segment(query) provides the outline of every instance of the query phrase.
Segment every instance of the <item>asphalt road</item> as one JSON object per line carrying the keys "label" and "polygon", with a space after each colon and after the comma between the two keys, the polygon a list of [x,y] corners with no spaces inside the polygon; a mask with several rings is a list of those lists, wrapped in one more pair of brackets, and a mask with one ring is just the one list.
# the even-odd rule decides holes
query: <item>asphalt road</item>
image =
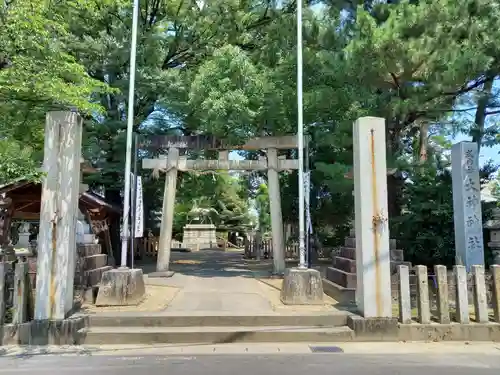
{"label": "asphalt road", "polygon": [[500,355],[468,354],[453,355],[447,354],[381,354],[363,354],[331,353],[321,354],[291,355],[287,354],[265,355],[216,355],[170,356],[151,355],[139,356],[102,356],[82,355],[74,356],[52,355],[25,355],[17,357],[0,357],[0,375],[15,374],[57,375],[61,374],[82,375],[92,374],[99,375],[161,375],[246,375],[267,374],[306,375],[335,374],[358,375],[469,375],[498,374],[500,369]]}

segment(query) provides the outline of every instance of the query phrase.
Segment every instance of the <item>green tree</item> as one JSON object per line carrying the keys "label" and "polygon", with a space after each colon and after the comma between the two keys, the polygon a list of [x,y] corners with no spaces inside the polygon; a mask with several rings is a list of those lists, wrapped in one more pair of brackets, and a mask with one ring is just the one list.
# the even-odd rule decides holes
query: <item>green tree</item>
{"label": "green tree", "polygon": [[[63,3],[32,0],[14,0],[5,3],[0,10],[0,24],[2,28],[0,39],[0,137],[4,143],[0,150],[0,170],[5,178],[25,177],[30,178],[35,176],[40,161],[43,148],[43,134],[45,115],[47,111],[75,108],[85,114],[98,113],[101,108],[98,102],[92,100],[96,93],[106,92],[106,85],[90,77],[85,68],[70,52],[68,46],[70,35],[66,10],[75,7],[90,9],[92,5],[80,0],[70,0]],[[13,158],[12,150],[23,150],[17,158]]]}

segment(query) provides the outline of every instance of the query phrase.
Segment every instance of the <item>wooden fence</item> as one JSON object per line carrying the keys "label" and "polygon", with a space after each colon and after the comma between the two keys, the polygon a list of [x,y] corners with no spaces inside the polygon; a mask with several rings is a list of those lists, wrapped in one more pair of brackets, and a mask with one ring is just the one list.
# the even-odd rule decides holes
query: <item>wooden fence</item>
{"label": "wooden fence", "polygon": [[[158,253],[159,243],[159,237],[151,236],[140,238],[134,239],[134,256],[141,259],[145,258],[156,257]],[[176,240],[172,240],[171,247],[174,248],[181,248],[182,244]]]}
{"label": "wooden fence", "polygon": [[[266,239],[261,242],[260,247],[256,240],[247,240],[245,243],[245,256],[248,258],[257,258],[257,252],[260,248],[260,258],[273,258],[273,248],[272,239]],[[298,243],[289,243],[285,245],[285,258],[291,260],[297,260],[299,257],[299,247]],[[333,248],[325,247],[318,249],[314,256],[319,259],[323,259],[330,258],[335,251]]]}
{"label": "wooden fence", "polygon": [[[135,239],[134,254],[136,258],[152,258],[157,256],[159,244],[159,237],[151,236]],[[244,244],[245,252],[245,256],[248,258],[256,258],[257,248],[260,248],[260,257],[263,259],[267,258],[272,259],[273,250],[272,239],[266,239],[262,241],[260,247],[255,240],[246,240]],[[288,243],[285,248],[285,255],[286,259],[299,259],[299,247],[297,243]],[[331,248],[321,248],[316,255],[319,258],[327,258],[331,257],[333,249]],[[218,246],[222,248],[233,245],[224,240],[218,238]],[[171,247],[174,248],[182,248],[182,243],[173,239]]]}
{"label": "wooden fence", "polygon": [[[150,237],[135,239],[134,252],[135,257],[139,258],[148,257],[156,257],[158,252],[159,242],[159,237],[150,236]],[[260,248],[261,258],[272,258],[272,239],[263,240]],[[287,259],[298,259],[299,250],[298,249],[298,244],[290,244],[286,246],[285,254]],[[249,257],[255,257],[257,246],[255,241],[246,241],[245,246],[245,254]],[[171,247],[174,248],[182,248],[182,243],[173,239]],[[217,242],[219,247],[224,247],[224,241],[221,240]]]}
{"label": "wooden fence", "polygon": [[[491,321],[500,323],[500,265],[493,265],[487,278],[483,266],[472,266],[472,272],[468,275],[464,266],[454,266],[453,273],[449,275],[445,266],[439,265],[434,266],[434,276],[429,284],[428,270],[426,266],[415,266],[415,275],[410,275],[409,267],[401,264],[398,268],[397,281],[397,306],[399,322],[405,324],[411,324],[414,320],[422,324],[430,324],[431,321],[443,324],[448,324],[453,321],[463,324],[468,324],[472,319],[478,323],[487,323]],[[472,304],[469,303],[472,298]],[[414,282],[410,283],[413,278]]]}
{"label": "wooden fence", "polygon": [[[260,251],[259,257],[264,259],[269,257],[269,259],[273,258],[273,248],[272,239],[263,239],[259,245],[258,241],[254,240],[249,240],[245,241],[245,256],[248,258],[257,258],[257,252]],[[299,246],[295,243],[285,245],[285,259],[298,259],[299,253]]]}

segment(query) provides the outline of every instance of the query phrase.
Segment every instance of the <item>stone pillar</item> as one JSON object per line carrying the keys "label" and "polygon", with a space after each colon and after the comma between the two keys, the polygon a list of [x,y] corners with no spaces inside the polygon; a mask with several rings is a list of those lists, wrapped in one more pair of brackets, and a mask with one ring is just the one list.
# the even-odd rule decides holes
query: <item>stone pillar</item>
{"label": "stone pillar", "polygon": [[392,317],[392,306],[390,272],[389,230],[388,226],[386,160],[385,122],[383,118],[366,117],[358,119],[354,124],[353,131],[354,165],[355,226],[357,283],[356,300],[359,310],[365,318],[387,318]]}
{"label": "stone pillar", "polygon": [[279,274],[283,274],[286,268],[285,261],[285,253],[283,235],[283,226],[281,206],[281,200],[279,179],[278,170],[278,163],[277,150],[272,148],[267,150],[268,170],[268,186],[270,205],[273,252],[273,259],[274,273]]}
{"label": "stone pillar", "polygon": [[485,271],[483,266],[479,265],[473,265],[472,269],[474,281],[473,287],[474,291],[474,298],[475,320],[478,323],[487,323],[489,320],[488,311],[487,294],[487,290],[485,280]]}
{"label": "stone pillar", "polygon": [[418,319],[419,323],[424,324],[429,324],[431,320],[430,309],[429,289],[428,282],[428,275],[426,266],[419,265],[416,266],[417,284],[417,299],[418,315]]}
{"label": "stone pillar", "polygon": [[494,316],[494,321],[500,324],[500,265],[492,265],[490,270],[492,277],[492,301]]}
{"label": "stone pillar", "polygon": [[172,229],[174,216],[177,176],[178,170],[177,170],[179,158],[179,150],[176,148],[170,148],[168,152],[167,161],[167,166],[165,186],[163,202],[162,217],[160,231],[160,236],[157,263],[157,273],[152,276],[171,276],[172,274],[169,270],[170,257],[172,237]]}
{"label": "stone pillar", "polygon": [[218,160],[221,161],[227,162],[229,159],[229,152],[226,150],[221,150],[223,151],[219,151],[218,156]]}
{"label": "stone pillar", "polygon": [[484,226],[487,230],[489,228],[490,242],[488,242],[488,246],[491,250],[494,257],[493,264],[500,264],[500,208],[494,208],[492,211],[492,219],[487,221]]}
{"label": "stone pillar", "polygon": [[438,319],[441,324],[449,324],[450,322],[449,296],[448,283],[447,270],[446,266],[440,265],[434,265],[434,271],[437,282],[437,295]]}
{"label": "stone pillar", "polygon": [[411,318],[411,296],[410,292],[409,271],[409,267],[405,265],[399,265],[398,268],[399,280],[398,284],[399,294],[399,319],[402,324],[410,324],[412,319]]}
{"label": "stone pillar", "polygon": [[76,252],[76,226],[80,178],[81,135],[82,129],[82,118],[75,112],[49,112],[46,118],[43,168],[46,173],[42,186],[40,217],[40,227],[38,245],[37,276],[35,311],[35,320],[63,319],[73,306],[73,288]]}
{"label": "stone pillar", "polygon": [[454,222],[456,255],[456,264],[465,266],[467,272],[470,272],[472,265],[484,265],[483,231],[482,224],[481,201],[480,189],[478,148],[476,142],[460,142],[452,146],[452,167]]}
{"label": "stone pillar", "polygon": [[465,266],[457,265],[454,268],[454,273],[456,288],[456,318],[457,322],[463,324],[467,324],[470,322],[469,311],[468,296],[467,279],[467,275]]}

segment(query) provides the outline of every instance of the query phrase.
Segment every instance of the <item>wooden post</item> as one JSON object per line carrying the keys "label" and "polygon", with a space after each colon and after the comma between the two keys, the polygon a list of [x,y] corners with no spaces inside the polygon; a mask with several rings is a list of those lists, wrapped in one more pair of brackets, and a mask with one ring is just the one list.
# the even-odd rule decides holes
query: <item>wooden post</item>
{"label": "wooden post", "polygon": [[6,288],[5,283],[5,278],[6,272],[5,267],[5,263],[2,258],[2,260],[0,260],[0,326],[1,326],[6,323],[5,322],[5,314],[6,310],[5,297],[5,292]]}

